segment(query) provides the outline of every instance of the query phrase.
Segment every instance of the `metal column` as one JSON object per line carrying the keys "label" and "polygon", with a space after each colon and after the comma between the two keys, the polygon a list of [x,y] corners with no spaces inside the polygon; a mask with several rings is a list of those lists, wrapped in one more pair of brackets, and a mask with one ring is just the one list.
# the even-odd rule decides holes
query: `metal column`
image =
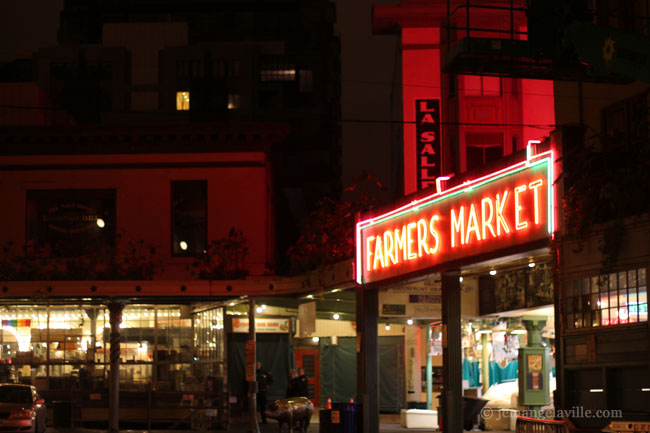
{"label": "metal column", "polygon": [[443,337],[443,361],[442,424],[444,433],[463,433],[462,381],[461,327],[460,325],[461,313],[460,283],[459,278],[461,273],[457,270],[441,272]]}
{"label": "metal column", "polygon": [[122,319],[122,312],[124,307],[124,303],[113,302],[108,305],[111,331],[110,336],[110,365],[109,388],[109,432],[114,433],[119,431],[119,389],[120,379],[119,375],[120,361],[120,326]]}
{"label": "metal column", "polygon": [[357,286],[356,291],[357,353],[357,399],[361,404],[363,423],[363,433],[379,433],[378,374],[378,290],[368,290],[363,286]]}

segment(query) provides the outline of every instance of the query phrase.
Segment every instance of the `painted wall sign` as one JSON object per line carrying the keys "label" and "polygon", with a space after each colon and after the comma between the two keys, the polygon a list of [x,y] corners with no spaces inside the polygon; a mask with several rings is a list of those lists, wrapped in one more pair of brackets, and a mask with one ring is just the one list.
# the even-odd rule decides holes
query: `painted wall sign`
{"label": "painted wall sign", "polygon": [[[255,332],[260,333],[289,333],[289,319],[261,318],[255,318]],[[248,318],[232,318],[232,324],[233,332],[238,333],[245,333],[249,332],[249,322]]]}
{"label": "painted wall sign", "polygon": [[415,101],[416,105],[416,158],[417,184],[418,190],[424,189],[435,185],[435,179],[441,175],[440,136],[440,99],[420,99]]}
{"label": "painted wall sign", "polygon": [[455,260],[522,244],[550,237],[554,230],[553,199],[553,153],[549,151],[526,159],[520,163],[442,192],[429,195],[386,213],[358,223],[356,229],[357,252],[356,256],[357,282],[361,284],[373,282],[413,272]]}

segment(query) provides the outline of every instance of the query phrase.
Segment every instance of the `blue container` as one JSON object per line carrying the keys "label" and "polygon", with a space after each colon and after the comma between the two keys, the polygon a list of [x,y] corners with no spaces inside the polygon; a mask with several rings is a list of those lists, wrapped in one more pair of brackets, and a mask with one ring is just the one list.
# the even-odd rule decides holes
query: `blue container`
{"label": "blue container", "polygon": [[[354,403],[332,403],[332,416],[331,433],[356,433],[357,429],[359,407],[358,403]],[[338,411],[338,423],[332,422],[336,420],[336,416],[334,412]]]}

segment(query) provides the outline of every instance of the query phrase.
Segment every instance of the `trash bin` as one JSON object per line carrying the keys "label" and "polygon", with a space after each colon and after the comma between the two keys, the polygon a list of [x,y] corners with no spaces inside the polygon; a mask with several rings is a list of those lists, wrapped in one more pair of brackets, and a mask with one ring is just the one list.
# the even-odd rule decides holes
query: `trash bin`
{"label": "trash bin", "polygon": [[332,430],[331,415],[332,409],[320,409],[319,414],[319,433],[333,433]]}
{"label": "trash bin", "polygon": [[479,414],[488,401],[487,399],[478,398],[463,396],[463,425],[465,430],[472,430],[475,423]]}
{"label": "trash bin", "polygon": [[358,403],[351,402],[349,403],[332,403],[332,409],[331,422],[332,429],[330,433],[356,433],[357,429],[357,423]]}
{"label": "trash bin", "polygon": [[54,427],[66,428],[72,426],[71,419],[72,405],[70,401],[53,401],[53,423]]}

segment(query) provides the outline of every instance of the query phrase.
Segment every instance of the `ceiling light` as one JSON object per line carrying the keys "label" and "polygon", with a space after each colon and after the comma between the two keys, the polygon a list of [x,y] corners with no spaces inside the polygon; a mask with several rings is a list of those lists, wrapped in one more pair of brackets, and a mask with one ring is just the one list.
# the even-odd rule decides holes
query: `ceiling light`
{"label": "ceiling light", "polygon": [[183,251],[187,250],[188,246],[187,242],[183,241],[180,241],[179,245],[182,251],[183,249]]}
{"label": "ceiling light", "polygon": [[105,221],[101,218],[97,218],[96,223],[99,228],[104,228],[105,226]]}
{"label": "ceiling light", "polygon": [[493,276],[497,274],[497,271],[493,269],[494,270],[490,270],[489,273],[489,274]]}
{"label": "ceiling light", "polygon": [[333,316],[332,316],[334,320],[338,320],[340,319],[340,315],[338,313],[334,313]]}
{"label": "ceiling light", "polygon": [[532,262],[527,265],[531,268],[534,268],[536,266],[535,262]]}
{"label": "ceiling light", "polygon": [[390,324],[386,324],[385,326],[385,330],[390,331],[391,327]]}
{"label": "ceiling light", "polygon": [[414,322],[412,321],[414,320],[409,318],[407,321],[408,326],[409,325],[413,325]]}
{"label": "ceiling light", "polygon": [[461,275],[459,278],[459,282],[463,283],[461,282],[463,282],[463,278]]}
{"label": "ceiling light", "polygon": [[268,307],[264,304],[261,305],[262,310],[266,310],[267,308]]}
{"label": "ceiling light", "polygon": [[311,295],[307,295],[308,300],[309,299],[313,299],[313,295],[309,294]]}
{"label": "ceiling light", "polygon": [[312,340],[314,343],[318,343],[319,342],[319,338],[318,336],[314,336],[313,338],[312,336]]}
{"label": "ceiling light", "polygon": [[257,313],[262,313],[263,309],[261,307],[257,307],[256,310]]}

